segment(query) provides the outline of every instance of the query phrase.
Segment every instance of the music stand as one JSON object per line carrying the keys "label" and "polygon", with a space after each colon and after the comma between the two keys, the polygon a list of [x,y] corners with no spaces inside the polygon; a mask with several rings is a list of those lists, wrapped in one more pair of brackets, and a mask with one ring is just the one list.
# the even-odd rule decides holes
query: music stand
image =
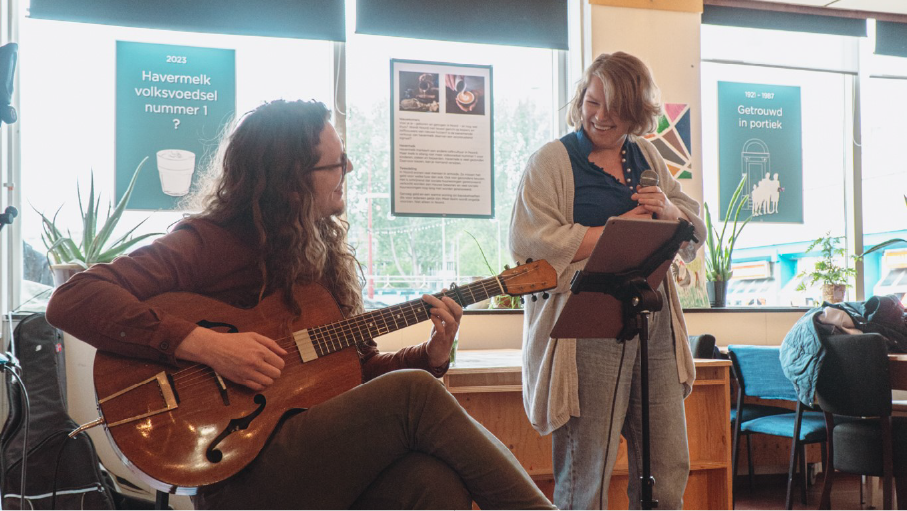
{"label": "music stand", "polygon": [[651,474],[650,457],[648,375],[648,315],[663,308],[661,296],[656,290],[663,280],[674,257],[684,242],[696,240],[693,225],[684,220],[672,221],[612,218],[607,223],[584,269],[576,272],[571,283],[573,296],[569,297],[550,335],[553,338],[614,338],[623,343],[638,335],[641,372],[642,471],[640,504],[642,509],[652,509],[658,505],[653,499],[654,479]]}

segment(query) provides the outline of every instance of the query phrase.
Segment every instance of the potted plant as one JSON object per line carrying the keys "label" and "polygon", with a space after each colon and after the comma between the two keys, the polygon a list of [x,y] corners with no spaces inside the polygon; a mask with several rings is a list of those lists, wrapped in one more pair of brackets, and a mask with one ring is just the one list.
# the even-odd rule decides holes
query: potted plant
{"label": "potted plant", "polygon": [[42,239],[46,247],[54,277],[55,285],[60,285],[72,275],[87,268],[93,264],[109,262],[142,240],[163,233],[152,233],[131,237],[144,220],[120,237],[110,242],[113,233],[132,194],[138,174],[148,158],[146,156],[137,167],[123,196],[112,211],[109,204],[103,224],[99,229],[100,195],[96,198],[92,172],[90,190],[86,203],[82,202],[81,191],[77,188],[77,193],[82,220],[82,234],[77,244],[68,230],[63,234],[57,222],[60,207],[51,219],[39,211],[43,227]]}
{"label": "potted plant", "polygon": [[727,284],[732,275],[731,265],[733,249],[742,230],[751,219],[752,214],[740,223],[739,215],[749,195],[742,193],[746,180],[744,175],[731,198],[720,233],[713,222],[709,209],[708,204],[704,204],[706,230],[707,234],[706,245],[707,256],[705,260],[706,264],[706,285],[711,307],[723,307],[726,302]]}
{"label": "potted plant", "polygon": [[[846,289],[849,285],[849,279],[856,276],[856,268],[839,265],[836,258],[845,256],[845,249],[838,246],[840,238],[832,237],[828,231],[824,236],[817,238],[807,247],[806,252],[811,252],[815,247],[820,247],[821,258],[815,262],[812,271],[803,271],[796,276],[800,278],[807,277],[797,287],[797,291],[802,291],[812,284],[821,281],[822,285],[822,298],[824,302],[835,303],[843,301]],[[860,256],[853,256],[855,260]]]}

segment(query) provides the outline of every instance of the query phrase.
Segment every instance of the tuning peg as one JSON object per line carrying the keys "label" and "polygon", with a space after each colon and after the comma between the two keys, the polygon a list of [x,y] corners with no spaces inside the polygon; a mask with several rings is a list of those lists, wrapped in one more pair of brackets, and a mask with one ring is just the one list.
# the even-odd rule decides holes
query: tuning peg
{"label": "tuning peg", "polygon": [[550,297],[549,293],[545,292],[543,292],[542,297],[544,299],[548,299]]}
{"label": "tuning peg", "polygon": [[534,293],[532,296],[531,294],[531,298],[533,302],[535,302],[539,299],[538,298]]}
{"label": "tuning peg", "polygon": [[504,266],[505,270],[509,270],[511,269],[509,265],[505,264]]}
{"label": "tuning peg", "polygon": [[449,289],[453,289],[457,287],[457,286],[456,282],[452,282],[449,287]]}
{"label": "tuning peg", "polygon": [[524,297],[521,296],[520,299],[520,304],[523,305],[525,304],[525,300]]}
{"label": "tuning peg", "polygon": [[527,257],[526,264],[528,264],[534,261],[533,260],[532,258],[528,258]]}

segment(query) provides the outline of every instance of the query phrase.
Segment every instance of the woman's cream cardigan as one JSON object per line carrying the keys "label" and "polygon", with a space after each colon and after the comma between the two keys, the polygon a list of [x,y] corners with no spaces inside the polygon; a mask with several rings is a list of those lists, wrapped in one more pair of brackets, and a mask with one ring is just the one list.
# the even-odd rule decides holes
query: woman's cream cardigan
{"label": "woman's cream cardigan", "polygon": [[[571,263],[588,227],[573,223],[574,188],[573,173],[566,147],[559,141],[552,141],[544,146],[530,158],[518,189],[511,222],[510,245],[513,257],[518,261],[546,259],[558,272],[558,286],[547,300],[527,301],[524,315],[523,358],[522,372],[524,407],[533,427],[542,435],[548,434],[567,422],[571,416],[580,416],[575,349],[575,339],[552,339],[549,334],[570,293],[569,286],[574,273],[584,267],[586,260]],[[683,192],[679,184],[668,171],[662,158],[653,145],[643,138],[635,138],[649,165],[659,176],[659,185],[671,201],[691,219],[700,244],[687,244],[680,254],[684,261],[691,261],[705,236],[705,225],[699,217],[699,204]],[[671,278],[665,278],[667,306],[671,312],[679,382],[684,384],[686,397],[692,389],[695,371],[677,291]]]}

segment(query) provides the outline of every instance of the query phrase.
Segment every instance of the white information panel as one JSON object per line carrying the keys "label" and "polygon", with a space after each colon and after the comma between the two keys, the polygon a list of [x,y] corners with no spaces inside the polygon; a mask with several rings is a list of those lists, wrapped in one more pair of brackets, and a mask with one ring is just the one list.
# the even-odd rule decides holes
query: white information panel
{"label": "white information panel", "polygon": [[391,64],[391,94],[392,214],[399,216],[429,216],[494,218],[494,186],[492,72],[491,66],[468,65],[392,59]]}

